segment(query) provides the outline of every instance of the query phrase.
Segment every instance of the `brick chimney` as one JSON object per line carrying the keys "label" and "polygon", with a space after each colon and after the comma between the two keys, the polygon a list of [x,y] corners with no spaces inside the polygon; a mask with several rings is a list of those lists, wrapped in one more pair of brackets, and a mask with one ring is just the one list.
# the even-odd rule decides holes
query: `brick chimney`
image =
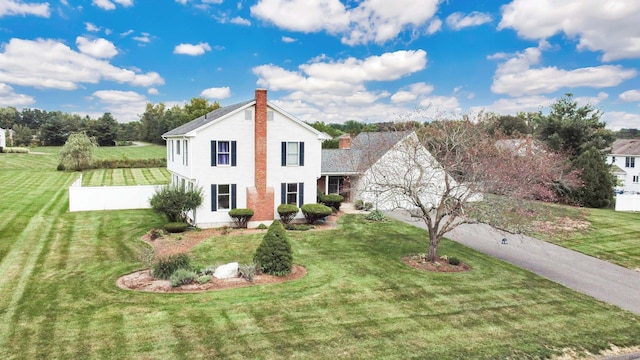
{"label": "brick chimney", "polygon": [[351,145],[351,138],[349,134],[344,134],[338,138],[339,142],[339,149],[350,149]]}
{"label": "brick chimney", "polygon": [[267,89],[256,89],[255,94],[255,113],[254,136],[255,153],[254,157],[255,165],[255,186],[247,188],[247,207],[255,211],[251,222],[270,221],[274,219],[274,188],[267,186]]}

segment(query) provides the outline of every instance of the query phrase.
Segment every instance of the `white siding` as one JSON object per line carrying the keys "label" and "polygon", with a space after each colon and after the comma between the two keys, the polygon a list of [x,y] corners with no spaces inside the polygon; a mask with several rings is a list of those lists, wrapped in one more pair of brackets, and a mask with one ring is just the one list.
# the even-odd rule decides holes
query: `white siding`
{"label": "white siding", "polygon": [[[622,169],[626,174],[616,175],[620,183],[615,189],[629,193],[640,193],[640,181],[633,182],[634,177],[640,178],[640,158],[633,155],[609,155],[607,158],[607,163],[610,164],[615,165]],[[627,157],[634,159],[634,167],[627,167]]]}

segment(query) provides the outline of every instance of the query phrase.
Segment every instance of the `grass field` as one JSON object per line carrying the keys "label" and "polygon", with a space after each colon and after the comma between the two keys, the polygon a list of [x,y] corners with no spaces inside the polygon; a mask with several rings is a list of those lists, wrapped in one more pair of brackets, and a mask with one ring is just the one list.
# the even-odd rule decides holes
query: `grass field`
{"label": "grass field", "polygon": [[[424,231],[399,223],[368,223],[355,216],[343,217],[339,229],[322,232],[291,232],[295,262],[306,266],[309,275],[295,282],[197,294],[153,294],[119,290],[114,283],[119,276],[143,267],[138,255],[147,247],[138,237],[163,222],[159,215],[147,210],[68,213],[67,188],[76,174],[54,171],[56,161],[46,163],[47,155],[0,154],[0,322],[0,359],[129,358],[133,359],[261,358],[534,358],[545,357],[567,348],[595,351],[614,345],[623,346],[640,345],[640,316],[633,315],[446,240],[440,245],[442,254],[455,255],[474,267],[472,272],[452,274],[422,273],[398,261],[404,255],[425,251]],[[206,240],[193,250],[194,263],[201,266],[232,261],[249,262],[261,236],[232,234]]]}
{"label": "grass field", "polygon": [[[143,146],[132,146],[110,147],[96,147],[95,156],[100,159],[117,159],[125,157],[131,159],[166,158],[166,147],[164,146],[152,144],[146,144]],[[56,157],[62,147],[37,147],[30,150],[33,152],[39,152],[49,154]]]}
{"label": "grass field", "polygon": [[592,224],[587,232],[576,232],[568,236],[560,236],[549,240],[565,247],[632,269],[640,269],[640,214],[636,213],[619,212],[609,209],[588,209],[585,219]]}
{"label": "grass field", "polygon": [[166,168],[127,168],[123,169],[104,169],[85,171],[83,173],[82,186],[111,186],[134,185],[145,185],[168,184],[170,179],[170,174]]}

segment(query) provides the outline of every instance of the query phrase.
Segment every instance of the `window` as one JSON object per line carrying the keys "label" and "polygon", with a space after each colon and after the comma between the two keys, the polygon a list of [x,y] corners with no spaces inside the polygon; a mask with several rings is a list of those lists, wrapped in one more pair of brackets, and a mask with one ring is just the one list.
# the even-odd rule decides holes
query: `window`
{"label": "window", "polygon": [[304,142],[282,142],[282,157],[281,166],[304,166]]}
{"label": "window", "polygon": [[211,141],[211,166],[236,166],[236,153],[237,145],[236,141]]}
{"label": "window", "polygon": [[331,194],[340,194],[341,188],[343,184],[343,179],[342,177],[334,176],[330,176],[328,180],[328,193]]}
{"label": "window", "polygon": [[188,166],[188,140],[184,140],[184,147],[183,160],[183,164],[187,166]]}
{"label": "window", "polygon": [[614,155],[612,158],[612,164],[614,164],[616,159],[616,158]]}
{"label": "window", "polygon": [[633,177],[633,183],[638,183],[639,181],[639,177],[640,176],[636,175],[634,176]]}
{"label": "window", "polygon": [[625,167],[628,168],[634,168],[635,166],[635,157],[626,157],[625,160]]}
{"label": "window", "polygon": [[236,184],[211,184],[211,205],[212,211],[224,210],[228,210],[236,208]]}
{"label": "window", "polygon": [[281,204],[292,204],[296,205],[300,208],[304,203],[304,183],[281,183]]}
{"label": "window", "polygon": [[173,140],[169,140],[167,144],[167,152],[168,152],[167,156],[168,160],[173,161]]}
{"label": "window", "polygon": [[180,142],[181,144],[180,140],[176,140],[176,154],[180,155]]}

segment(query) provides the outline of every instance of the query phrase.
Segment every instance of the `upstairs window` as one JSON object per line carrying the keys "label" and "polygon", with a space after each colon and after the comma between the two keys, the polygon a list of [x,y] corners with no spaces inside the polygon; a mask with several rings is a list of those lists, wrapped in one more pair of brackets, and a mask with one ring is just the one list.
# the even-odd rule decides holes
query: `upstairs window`
{"label": "upstairs window", "polygon": [[304,166],[304,142],[282,142],[282,157],[281,166]]}
{"label": "upstairs window", "polygon": [[179,155],[180,155],[180,145],[181,141],[180,140],[176,140],[176,154]]}
{"label": "upstairs window", "polygon": [[635,166],[635,157],[626,157],[625,160],[625,167],[628,168],[634,168]]}
{"label": "upstairs window", "polygon": [[211,166],[236,166],[236,153],[237,145],[236,141],[211,141]]}
{"label": "upstairs window", "polygon": [[183,159],[183,164],[187,166],[189,165],[188,162],[188,140],[184,140],[184,144]]}

